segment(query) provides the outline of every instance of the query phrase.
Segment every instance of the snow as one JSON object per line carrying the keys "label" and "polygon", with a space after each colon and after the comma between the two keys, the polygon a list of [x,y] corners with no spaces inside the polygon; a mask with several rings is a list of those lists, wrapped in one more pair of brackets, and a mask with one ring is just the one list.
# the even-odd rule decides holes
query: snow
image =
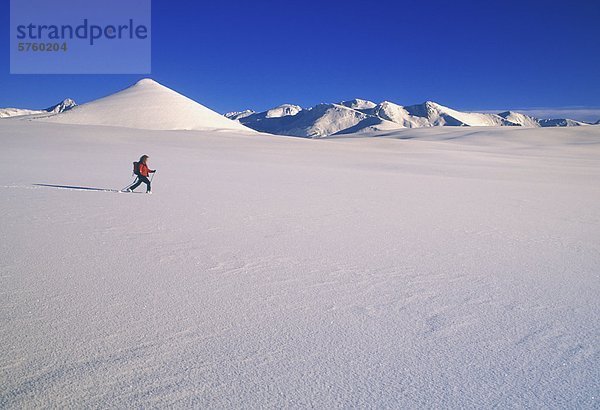
{"label": "snow", "polygon": [[331,135],[356,125],[361,121],[367,118],[365,114],[338,104],[320,104],[305,112],[300,119],[292,123],[292,127],[290,130],[290,135],[306,136],[316,138]]}
{"label": "snow", "polygon": [[576,126],[584,126],[591,125],[586,123],[569,119],[540,119],[539,122],[541,127],[555,127]]}
{"label": "snow", "polygon": [[36,110],[16,108],[9,107],[7,108],[1,108],[0,111],[0,118],[7,118],[12,117],[25,116],[35,114],[40,114],[44,111],[40,110]]}
{"label": "snow", "polygon": [[516,112],[510,111],[506,111],[498,114],[498,115],[513,123],[517,124],[521,126],[530,127],[537,127],[541,126],[538,119],[527,115]]}
{"label": "snow", "polygon": [[369,101],[356,99],[351,101],[345,101],[339,104],[320,104],[307,110],[303,110],[299,107],[290,114],[294,118],[283,118],[282,109],[290,105],[285,105],[265,112],[248,115],[237,115],[233,114],[229,116],[258,131],[276,134],[320,138],[337,134],[362,133],[408,128],[426,127],[450,125],[455,126],[481,126],[516,125],[495,114],[463,113],[432,102],[406,107],[385,101],[379,104],[375,104]]}
{"label": "snow", "polygon": [[255,113],[255,111],[247,109],[248,110],[227,112],[228,113],[224,114],[226,118],[228,118],[232,120],[239,120]]}
{"label": "snow", "polygon": [[360,110],[365,110],[374,108],[377,104],[371,101],[360,99],[352,99],[354,100],[343,101],[339,104],[350,108]]}
{"label": "snow", "polygon": [[77,105],[75,101],[69,98],[68,98],[66,99],[65,99],[61,102],[57,104],[46,109],[45,111],[55,114],[63,112],[69,110],[73,108]]}
{"label": "snow", "polygon": [[[462,112],[431,101],[411,106],[403,106],[387,101],[377,104],[367,100],[356,99],[334,104],[320,104],[304,111],[298,106],[287,104],[259,113],[249,111],[227,113],[226,117],[235,120],[255,130],[280,135],[290,135],[314,138],[320,138],[337,134],[366,133],[404,128],[413,128],[447,126],[486,126],[563,127],[590,125],[582,122],[566,119],[541,120],[520,113],[508,111],[497,114],[491,113]],[[282,114],[289,106],[294,108],[289,114]],[[285,115],[294,115],[294,119],[280,118]],[[277,118],[274,120],[266,120],[269,118]]]}
{"label": "snow", "polygon": [[506,120],[499,116],[494,114],[472,113],[462,112],[446,107],[431,101],[428,101],[423,104],[413,106],[405,107],[405,109],[410,115],[418,117],[426,118],[431,126],[441,126],[445,125],[456,126],[492,126],[511,125]]}
{"label": "snow", "polygon": [[63,112],[69,110],[77,105],[75,101],[69,98],[67,98],[61,102],[50,107],[44,110],[37,110],[14,108],[0,108],[0,118],[20,117],[24,117],[33,118],[41,116],[47,116],[50,114],[55,114]]}
{"label": "snow", "polygon": [[529,116],[520,113],[509,111],[498,114],[498,115],[513,123],[523,126],[532,127],[562,127],[585,126],[590,125],[590,124],[582,122],[569,119],[540,119]]}
{"label": "snow", "polygon": [[40,120],[58,123],[117,126],[140,129],[167,130],[206,130],[210,129],[233,130],[252,132],[252,130],[235,121],[230,120],[200,104],[150,79],[142,79],[131,87],[111,95],[76,107],[68,111]]}
{"label": "snow", "polygon": [[287,116],[292,116],[298,114],[303,109],[299,106],[290,104],[284,104],[269,110],[265,114],[265,118],[277,118]]}
{"label": "snow", "polygon": [[321,104],[306,110],[294,105],[285,104],[273,109],[249,115],[242,115],[230,114],[228,118],[237,118],[242,124],[246,124],[251,128],[261,132],[284,135],[317,138],[332,135],[355,126],[365,119],[373,119],[367,114],[339,104]]}
{"label": "snow", "polygon": [[413,116],[403,107],[388,101],[384,101],[375,107],[374,114],[379,117],[401,125],[403,127],[412,128],[432,126],[428,119],[423,117]]}
{"label": "snow", "polygon": [[[2,315],[0,362],[0,408],[65,407],[340,408],[598,408],[600,385],[600,298],[600,127],[546,128],[498,127],[441,127],[395,130],[382,133],[315,140],[231,131],[164,131],[26,121],[0,121],[0,311]],[[120,189],[129,182],[132,161],[146,153],[157,172],[152,196],[70,188]]]}

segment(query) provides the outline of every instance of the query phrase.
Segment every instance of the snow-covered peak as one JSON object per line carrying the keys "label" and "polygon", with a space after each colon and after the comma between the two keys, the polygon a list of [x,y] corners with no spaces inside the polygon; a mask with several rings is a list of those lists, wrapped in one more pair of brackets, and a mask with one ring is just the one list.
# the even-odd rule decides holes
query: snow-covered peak
{"label": "snow-covered peak", "polygon": [[499,114],[458,111],[430,100],[416,105],[404,106],[388,101],[375,104],[367,100],[356,99],[334,104],[319,104],[311,108],[304,109],[293,115],[281,116],[282,107],[298,107],[288,104],[266,111],[238,117],[241,123],[253,129],[274,134],[319,137],[343,133],[358,133],[367,131],[442,126],[517,126],[532,127],[573,126],[588,125],[581,122],[567,119],[541,120],[517,112],[507,111]]}
{"label": "snow-covered peak", "polygon": [[135,83],[133,86],[138,87],[164,87],[163,85],[154,80],[150,78],[143,78]]}
{"label": "snow-covered peak", "polygon": [[441,106],[431,101],[426,101],[426,102],[409,106],[405,106],[404,109],[411,115],[419,117],[430,117],[432,113],[440,112],[439,111],[438,107],[442,107]]}
{"label": "snow-covered peak", "polygon": [[358,99],[359,98],[351,100],[345,101],[340,102],[339,104],[347,107],[350,108],[358,110],[370,109],[374,108],[377,104],[371,101],[368,100]]}
{"label": "snow-covered peak", "polygon": [[266,110],[265,117],[268,118],[276,118],[286,116],[295,115],[302,111],[301,107],[297,105],[287,104],[283,104],[267,111]]}
{"label": "snow-covered peak", "polygon": [[430,125],[426,117],[420,117],[411,115],[403,106],[387,101],[383,101],[374,108],[373,113],[376,116],[382,119],[393,122],[407,128],[426,127]]}
{"label": "snow-covered peak", "polygon": [[234,111],[224,114],[226,118],[228,118],[232,120],[239,120],[243,118],[247,117],[253,114],[255,114],[255,111],[248,109],[247,110],[241,111]]}
{"label": "snow-covered peak", "polygon": [[591,125],[590,124],[583,122],[570,119],[542,119],[538,120],[541,127],[562,127],[583,126]]}
{"label": "snow-covered peak", "polygon": [[208,129],[223,129],[230,130],[251,131],[250,129],[217,113],[181,94],[151,79],[146,78],[123,90],[105,97],[73,108],[69,110],[41,120],[64,123],[75,124],[117,126],[132,128],[162,130]]}
{"label": "snow-covered peak", "polygon": [[427,107],[431,109],[442,109],[449,108],[444,106],[433,101],[428,100],[423,104]]}
{"label": "snow-covered peak", "polygon": [[46,109],[45,111],[49,112],[50,113],[60,113],[68,110],[71,109],[77,105],[75,101],[69,98],[66,98],[61,102]]}
{"label": "snow-covered peak", "polygon": [[527,115],[512,111],[507,111],[497,114],[501,117],[517,125],[527,127],[540,127],[539,120],[533,117],[527,116]]}
{"label": "snow-covered peak", "polygon": [[469,112],[463,112],[455,110],[432,101],[427,101],[422,104],[405,107],[409,114],[414,116],[426,118],[431,126],[505,126],[516,125],[496,114],[489,114]]}

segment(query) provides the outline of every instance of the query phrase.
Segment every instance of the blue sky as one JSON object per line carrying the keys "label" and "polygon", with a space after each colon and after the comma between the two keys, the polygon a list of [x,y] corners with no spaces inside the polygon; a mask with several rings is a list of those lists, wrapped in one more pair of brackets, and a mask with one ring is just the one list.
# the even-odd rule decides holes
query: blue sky
{"label": "blue sky", "polygon": [[[431,1],[423,2],[389,1],[233,1],[221,2],[152,0],[152,78],[220,112],[249,108],[260,110],[288,102],[306,106],[358,97],[377,101],[388,100],[407,105],[432,100],[459,109],[553,108],[574,107],[600,108],[600,2],[596,0],[563,2],[533,1]],[[109,94],[138,80],[143,75],[10,75],[8,45],[8,1],[4,1],[0,15],[0,66],[0,107],[10,106],[36,108],[48,106],[67,96],[81,103]]]}

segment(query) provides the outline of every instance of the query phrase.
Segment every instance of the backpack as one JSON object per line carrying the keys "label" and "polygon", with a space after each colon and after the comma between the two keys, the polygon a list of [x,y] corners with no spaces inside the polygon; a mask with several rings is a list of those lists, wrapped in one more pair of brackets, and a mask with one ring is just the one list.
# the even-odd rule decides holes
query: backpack
{"label": "backpack", "polygon": [[139,162],[133,162],[133,174],[137,176],[140,176],[139,166]]}

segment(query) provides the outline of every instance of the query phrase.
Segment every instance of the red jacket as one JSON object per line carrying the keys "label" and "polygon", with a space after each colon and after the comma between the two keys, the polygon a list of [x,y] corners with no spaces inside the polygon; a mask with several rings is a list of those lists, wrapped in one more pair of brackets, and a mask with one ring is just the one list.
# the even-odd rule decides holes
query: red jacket
{"label": "red jacket", "polygon": [[154,172],[154,171],[149,169],[146,164],[140,162],[139,165],[139,174],[143,176],[148,177],[149,173]]}

